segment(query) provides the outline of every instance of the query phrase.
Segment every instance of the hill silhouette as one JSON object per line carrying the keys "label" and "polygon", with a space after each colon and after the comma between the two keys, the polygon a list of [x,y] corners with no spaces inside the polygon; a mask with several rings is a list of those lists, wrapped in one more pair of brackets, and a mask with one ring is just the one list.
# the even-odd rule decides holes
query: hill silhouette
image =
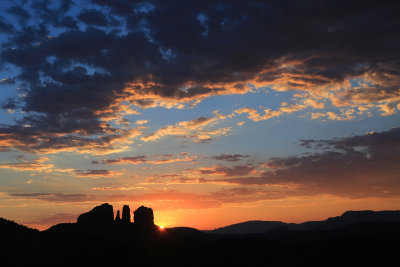
{"label": "hill silhouette", "polygon": [[293,223],[285,223],[278,221],[249,221],[235,224],[216,229],[210,231],[206,231],[207,233],[220,234],[229,234],[234,235],[253,234],[264,233],[275,229],[276,228],[285,228],[290,230],[299,231],[331,230],[342,228],[353,224],[365,222],[400,222],[400,211],[374,211],[367,210],[363,211],[347,211],[340,216],[328,218],[327,220],[321,221],[311,221],[297,224]]}
{"label": "hill silhouette", "polygon": [[35,230],[4,219],[0,219],[1,249],[0,266],[170,266],[254,266],[397,266],[400,234],[399,211],[351,211],[324,221],[295,224],[276,222],[251,221],[233,225],[211,231],[202,231],[187,227],[179,227],[162,229],[155,225],[153,210],[147,207],[140,207],[131,214],[129,206],[125,205],[122,211],[123,216],[114,216],[113,206],[105,203],[79,216],[75,223],[64,223],[55,225],[44,231]]}

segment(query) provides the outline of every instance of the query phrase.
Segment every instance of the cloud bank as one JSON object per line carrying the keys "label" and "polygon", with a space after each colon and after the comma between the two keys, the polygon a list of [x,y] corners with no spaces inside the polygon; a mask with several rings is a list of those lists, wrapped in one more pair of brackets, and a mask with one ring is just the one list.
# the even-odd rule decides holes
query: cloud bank
{"label": "cloud bank", "polygon": [[[22,111],[24,115],[13,124],[0,126],[0,146],[4,151],[10,148],[32,152],[47,152],[68,151],[103,154],[124,149],[123,142],[135,138],[142,130],[127,125],[126,115],[137,114],[137,109],[160,106],[168,108],[180,108],[197,103],[210,96],[248,93],[255,87],[268,86],[274,90],[308,92],[308,97],[299,99],[299,104],[283,106],[277,111],[267,109],[263,115],[250,109],[237,111],[248,114],[251,120],[261,120],[309,107],[321,109],[326,101],[337,107],[369,108],[370,104],[380,108],[385,116],[397,112],[400,99],[399,20],[399,4],[394,1],[326,1],[322,4],[314,1],[191,1],[185,4],[180,1],[112,1],[92,0],[82,7],[76,1],[24,1],[21,5],[11,2],[7,3],[0,18],[0,32],[6,37],[0,52],[1,70],[13,68],[18,70],[13,77],[1,77],[1,85],[17,85],[21,94],[3,105],[4,109]],[[147,142],[180,130],[186,125],[176,125],[162,129],[141,138]],[[199,143],[211,140],[213,135],[227,133],[226,129],[216,133],[209,133],[196,139]],[[351,118],[318,112],[313,118]],[[196,127],[188,122],[188,127]]]}

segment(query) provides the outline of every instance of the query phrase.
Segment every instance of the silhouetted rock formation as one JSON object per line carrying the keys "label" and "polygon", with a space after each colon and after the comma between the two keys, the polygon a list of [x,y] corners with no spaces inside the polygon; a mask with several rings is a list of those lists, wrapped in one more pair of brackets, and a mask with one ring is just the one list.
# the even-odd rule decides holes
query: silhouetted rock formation
{"label": "silhouetted rock formation", "polygon": [[142,206],[135,210],[134,213],[134,223],[137,227],[142,229],[147,228],[153,228],[154,226],[154,218],[153,211],[151,208],[147,208],[147,207]]}
{"label": "silhouetted rock formation", "polygon": [[81,214],[78,218],[77,221],[78,224],[85,225],[99,226],[108,225],[114,223],[113,212],[113,207],[107,203],[106,203],[99,206],[97,206],[90,211],[86,213]]}
{"label": "silhouetted rock formation", "polygon": [[121,221],[120,215],[120,211],[118,209],[117,214],[115,218],[115,222],[117,223],[120,223]]}
{"label": "silhouetted rock formation", "polygon": [[124,205],[122,211],[122,223],[123,223],[127,224],[131,222],[130,209],[128,205]]}

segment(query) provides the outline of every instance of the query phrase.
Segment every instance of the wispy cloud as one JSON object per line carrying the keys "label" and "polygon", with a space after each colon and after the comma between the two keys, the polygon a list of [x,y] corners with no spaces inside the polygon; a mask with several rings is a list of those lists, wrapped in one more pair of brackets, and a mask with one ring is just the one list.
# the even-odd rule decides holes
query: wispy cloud
{"label": "wispy cloud", "polygon": [[158,129],[158,130],[146,136],[142,136],[142,140],[146,142],[150,141],[154,141],[159,139],[165,136],[172,136],[188,138],[192,139],[198,143],[203,143],[211,141],[214,137],[226,135],[231,131],[231,127],[220,128],[216,129],[208,129],[205,127],[210,127],[217,124],[226,117],[216,112],[214,118],[201,117],[188,121],[184,121]]}
{"label": "wispy cloud", "polygon": [[18,156],[18,162],[8,163],[0,163],[0,168],[6,169],[10,169],[20,171],[51,171],[52,168],[53,170],[54,165],[49,163],[45,163],[50,159],[46,157],[42,157],[31,159],[27,159],[23,156]]}
{"label": "wispy cloud", "polygon": [[174,154],[170,154],[156,155],[149,157],[144,155],[140,156],[125,157],[114,159],[105,159],[100,162],[103,164],[116,164],[120,165],[125,164],[140,164],[144,163],[151,164],[165,164],[181,162],[191,162],[195,161],[198,157],[197,155],[193,155],[191,156],[186,153],[183,152],[175,156]]}
{"label": "wispy cloud", "polygon": [[101,169],[100,170],[90,169],[90,170],[83,171],[85,170],[75,170],[75,175],[79,177],[98,178],[107,177],[112,178],[110,177],[115,177],[119,176],[123,174],[123,172],[111,170],[107,170]]}

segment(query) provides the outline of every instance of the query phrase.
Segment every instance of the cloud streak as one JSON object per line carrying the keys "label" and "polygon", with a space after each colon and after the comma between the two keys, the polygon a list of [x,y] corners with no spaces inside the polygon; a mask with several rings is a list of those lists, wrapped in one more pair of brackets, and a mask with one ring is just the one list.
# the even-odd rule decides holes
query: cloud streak
{"label": "cloud streak", "polygon": [[83,170],[75,170],[75,175],[79,177],[96,178],[104,178],[102,177],[109,178],[116,177],[122,175],[123,173],[119,171],[108,170],[102,169],[90,169],[85,171]]}
{"label": "cloud streak", "polygon": [[18,162],[8,163],[0,163],[0,168],[5,169],[10,169],[18,171],[50,171],[53,169],[54,165],[49,163],[44,163],[49,160],[48,158],[44,157],[42,157],[34,159],[27,159],[22,156],[18,156]]}
{"label": "cloud streak", "polygon": [[188,153],[183,152],[174,157],[174,154],[155,155],[151,157],[145,156],[144,155],[140,156],[125,157],[114,159],[105,159],[100,162],[103,164],[114,164],[118,165],[129,164],[134,164],[134,165],[146,163],[149,164],[166,164],[182,162],[191,162],[195,161],[198,157],[197,155],[189,156]]}

